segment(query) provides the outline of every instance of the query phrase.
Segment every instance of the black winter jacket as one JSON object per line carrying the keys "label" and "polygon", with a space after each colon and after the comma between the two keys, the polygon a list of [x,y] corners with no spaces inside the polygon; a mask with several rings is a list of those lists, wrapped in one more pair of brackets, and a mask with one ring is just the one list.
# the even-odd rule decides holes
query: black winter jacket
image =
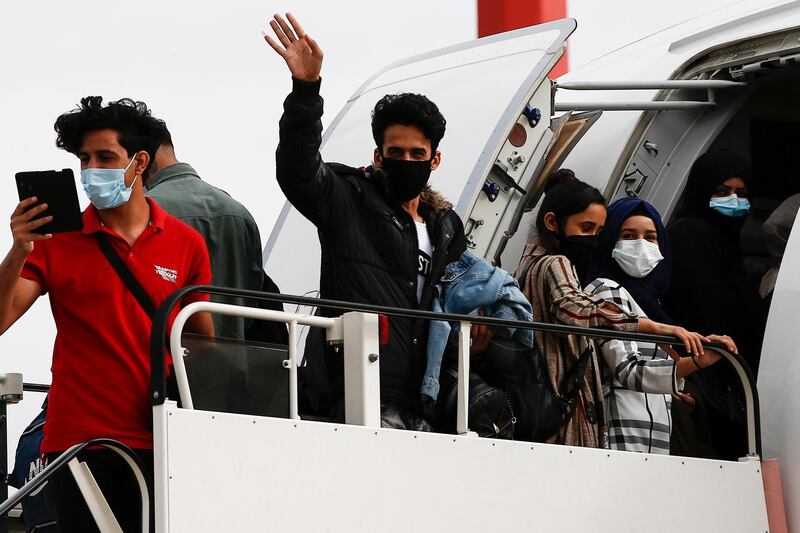
{"label": "black winter jacket", "polygon": [[[463,224],[447,202],[428,188],[421,196],[419,212],[425,219],[434,249],[431,272],[419,303],[417,299],[417,236],[412,217],[398,205],[392,205],[378,176],[369,169],[358,169],[341,165],[324,163],[319,152],[321,142],[323,101],[319,94],[320,81],[310,82],[294,79],[292,91],[286,99],[280,125],[280,141],[277,151],[277,177],[280,187],[293,206],[317,227],[321,248],[320,294],[323,298],[411,309],[431,309],[432,281],[440,279],[446,265],[459,258],[466,248]],[[421,382],[425,367],[428,324],[421,320],[391,317],[389,321],[389,344],[380,349],[381,402],[419,409]]]}

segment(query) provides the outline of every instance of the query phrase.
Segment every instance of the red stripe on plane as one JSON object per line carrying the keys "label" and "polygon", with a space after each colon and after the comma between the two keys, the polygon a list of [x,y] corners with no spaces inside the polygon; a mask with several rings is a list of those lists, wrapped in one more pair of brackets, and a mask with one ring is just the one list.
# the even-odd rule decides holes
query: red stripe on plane
{"label": "red stripe on plane", "polygon": [[[482,37],[567,17],[567,0],[478,0],[478,36]],[[564,55],[550,73],[549,77],[554,79],[568,72],[568,60],[566,51]]]}

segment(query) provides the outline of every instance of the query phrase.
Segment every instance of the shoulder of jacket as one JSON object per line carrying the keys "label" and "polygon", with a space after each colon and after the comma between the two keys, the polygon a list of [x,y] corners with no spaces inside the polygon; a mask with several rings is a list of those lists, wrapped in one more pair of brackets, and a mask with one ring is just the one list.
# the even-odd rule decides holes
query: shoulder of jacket
{"label": "shoulder of jacket", "polygon": [[363,194],[365,189],[375,189],[375,184],[365,167],[354,167],[339,163],[325,163],[329,171],[333,173],[335,177],[342,180],[347,183],[359,194]]}
{"label": "shoulder of jacket", "polygon": [[549,254],[543,254],[545,255],[534,256],[533,261],[535,261],[537,268],[552,268],[558,265],[571,265],[571,263],[567,257],[563,255]]}
{"label": "shoulder of jacket", "polygon": [[341,177],[351,176],[364,179],[368,179],[364,167],[354,167],[340,163],[334,162],[325,163],[331,171]]}
{"label": "shoulder of jacket", "polygon": [[463,229],[463,222],[456,212],[450,208],[448,208],[442,212],[442,222],[448,224],[455,229]]}

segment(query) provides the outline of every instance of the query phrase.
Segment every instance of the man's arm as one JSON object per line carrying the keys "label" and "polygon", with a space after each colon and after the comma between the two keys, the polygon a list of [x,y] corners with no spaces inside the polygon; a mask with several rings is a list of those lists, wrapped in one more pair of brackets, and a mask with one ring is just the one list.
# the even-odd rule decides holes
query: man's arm
{"label": "man's arm", "polygon": [[286,62],[292,76],[293,88],[284,103],[284,113],[279,124],[279,143],[276,154],[276,172],[279,185],[291,204],[317,226],[325,225],[332,189],[337,183],[332,172],[322,160],[319,150],[321,144],[323,101],[319,94],[320,76],[323,54],[317,43],[306,34],[294,16],[288,13],[289,24],[278,14],[270,23],[278,41],[264,34],[269,44]]}
{"label": "man's arm", "polygon": [[[209,254],[206,241],[197,230],[189,229],[189,236],[194,242],[192,258],[185,285],[208,285],[212,284],[212,278]],[[186,331],[194,334],[211,337],[216,336],[211,312],[199,312],[190,316],[186,323]],[[183,299],[181,303],[182,307],[197,301],[207,301],[211,298],[207,294],[194,293]]]}
{"label": "man's arm", "polygon": [[49,239],[53,235],[34,233],[34,230],[51,221],[53,216],[43,217],[37,220],[31,220],[36,216],[48,208],[45,204],[26,210],[36,203],[37,199],[33,197],[22,201],[17,206],[11,218],[11,228],[14,241],[12,247],[0,265],[0,334],[4,333],[13,324],[26,312],[41,293],[41,287],[38,282],[19,277],[28,257],[34,248],[34,241]]}
{"label": "man's arm", "polygon": [[210,337],[215,337],[215,331],[212,316],[212,314],[208,312],[194,313],[186,322],[185,330],[190,333]]}

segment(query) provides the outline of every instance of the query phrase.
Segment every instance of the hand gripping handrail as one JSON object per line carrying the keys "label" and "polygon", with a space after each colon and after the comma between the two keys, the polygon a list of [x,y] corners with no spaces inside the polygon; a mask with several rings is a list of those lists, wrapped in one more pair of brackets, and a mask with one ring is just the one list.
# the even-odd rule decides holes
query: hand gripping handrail
{"label": "hand gripping handrail", "polygon": [[58,472],[69,465],[70,461],[76,458],[79,453],[87,448],[99,446],[110,449],[117,453],[128,465],[135,477],[140,491],[142,515],[142,532],[147,533],[149,530],[150,506],[149,499],[149,491],[142,464],[140,459],[129,447],[118,441],[106,438],[99,438],[74,445],[54,460],[43,470],[0,505],[0,516],[4,516],[23,500],[22,499],[38,489]]}
{"label": "hand gripping handrail", "polygon": [[[237,297],[260,301],[279,302],[328,309],[329,315],[352,311],[410,318],[456,322],[525,329],[561,334],[583,335],[595,338],[627,340],[677,346],[684,345],[677,337],[625,332],[598,328],[589,328],[538,322],[526,322],[484,317],[388,307],[383,306],[246,290],[204,285],[183,287],[170,295],[159,308],[154,318],[150,342],[151,356],[151,405],[162,405],[165,399],[166,375],[165,343],[168,337],[168,322],[176,305],[185,297],[194,293]],[[748,457],[758,458],[762,454],[759,403],[755,379],[748,366],[740,356],[730,353],[722,344],[712,343],[707,346],[721,354],[733,367],[742,383],[745,395],[747,427]]]}

